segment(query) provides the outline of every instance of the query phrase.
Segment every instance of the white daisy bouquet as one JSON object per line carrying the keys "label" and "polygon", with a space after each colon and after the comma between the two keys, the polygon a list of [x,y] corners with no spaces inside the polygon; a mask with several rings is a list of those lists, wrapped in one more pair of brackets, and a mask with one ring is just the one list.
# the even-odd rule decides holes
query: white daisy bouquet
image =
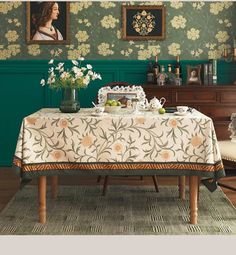
{"label": "white daisy bouquet", "polygon": [[48,64],[50,65],[48,72],[48,77],[47,81],[44,79],[41,80],[40,83],[43,87],[46,84],[48,84],[50,88],[54,89],[69,88],[76,89],[78,90],[82,88],[86,88],[89,84],[91,80],[101,79],[101,75],[97,73],[96,73],[92,70],[92,66],[89,64],[83,67],[81,66],[81,62],[85,59],[81,57],[77,60],[71,60],[72,64],[73,65],[69,68],[65,68],[65,63],[61,62],[57,64],[55,64],[54,59],[51,59]]}

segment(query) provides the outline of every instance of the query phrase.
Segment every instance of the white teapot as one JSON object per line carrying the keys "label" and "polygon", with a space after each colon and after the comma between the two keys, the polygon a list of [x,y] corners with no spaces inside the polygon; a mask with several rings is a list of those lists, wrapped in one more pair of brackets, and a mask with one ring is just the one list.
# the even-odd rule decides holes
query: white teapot
{"label": "white teapot", "polygon": [[138,106],[140,110],[148,110],[149,108],[149,104],[147,98],[144,98],[146,99],[138,102]]}
{"label": "white teapot", "polygon": [[150,110],[157,110],[161,108],[163,108],[164,105],[166,101],[167,100],[163,97],[159,99],[161,100],[159,100],[155,97],[152,99],[151,99],[149,104]]}

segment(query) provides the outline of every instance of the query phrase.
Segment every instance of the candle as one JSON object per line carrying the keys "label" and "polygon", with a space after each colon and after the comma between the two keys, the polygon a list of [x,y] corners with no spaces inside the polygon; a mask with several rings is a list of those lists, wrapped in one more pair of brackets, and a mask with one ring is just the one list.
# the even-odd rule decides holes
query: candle
{"label": "candle", "polygon": [[228,54],[228,53],[227,49],[224,49],[223,53],[223,57],[226,58],[227,58]]}

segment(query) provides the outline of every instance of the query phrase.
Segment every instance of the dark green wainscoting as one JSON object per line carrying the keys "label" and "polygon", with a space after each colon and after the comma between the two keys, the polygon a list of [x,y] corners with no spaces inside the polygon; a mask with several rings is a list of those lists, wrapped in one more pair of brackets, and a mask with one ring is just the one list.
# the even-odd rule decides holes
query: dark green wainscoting
{"label": "dark green wainscoting", "polygon": [[[42,78],[46,78],[48,67],[48,60],[10,60],[8,61],[0,61],[0,166],[9,166],[11,165],[21,123],[24,117],[44,107],[58,107],[61,97],[60,91],[53,91],[46,87],[41,87],[39,83]],[[96,81],[91,83],[88,88],[79,92],[81,107],[92,107],[91,101],[96,101],[96,97],[98,89],[108,83],[114,81],[125,81],[134,84],[146,84],[146,72],[149,61],[121,60],[92,60],[87,62],[93,66],[95,71],[101,73],[102,81]],[[236,68],[235,64],[218,61],[218,80],[220,84],[229,84],[236,79]],[[182,61],[183,67],[183,80],[186,81],[186,64],[194,65],[207,62],[203,60],[199,61],[186,61]],[[164,60],[159,63],[166,65],[173,62]]]}

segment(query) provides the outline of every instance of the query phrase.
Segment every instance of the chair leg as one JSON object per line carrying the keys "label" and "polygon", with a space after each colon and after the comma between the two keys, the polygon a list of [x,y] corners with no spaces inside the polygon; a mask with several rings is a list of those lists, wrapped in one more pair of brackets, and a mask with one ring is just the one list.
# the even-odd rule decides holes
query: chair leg
{"label": "chair leg", "polygon": [[143,180],[143,176],[140,176],[140,180],[142,181]]}
{"label": "chair leg", "polygon": [[108,184],[109,178],[109,176],[105,176],[104,182],[102,195],[105,196],[106,194]]}
{"label": "chair leg", "polygon": [[97,183],[100,183],[101,179],[101,178],[100,174],[97,178]]}
{"label": "chair leg", "polygon": [[158,185],[157,178],[154,174],[152,177],[155,187],[156,192],[159,192]]}

